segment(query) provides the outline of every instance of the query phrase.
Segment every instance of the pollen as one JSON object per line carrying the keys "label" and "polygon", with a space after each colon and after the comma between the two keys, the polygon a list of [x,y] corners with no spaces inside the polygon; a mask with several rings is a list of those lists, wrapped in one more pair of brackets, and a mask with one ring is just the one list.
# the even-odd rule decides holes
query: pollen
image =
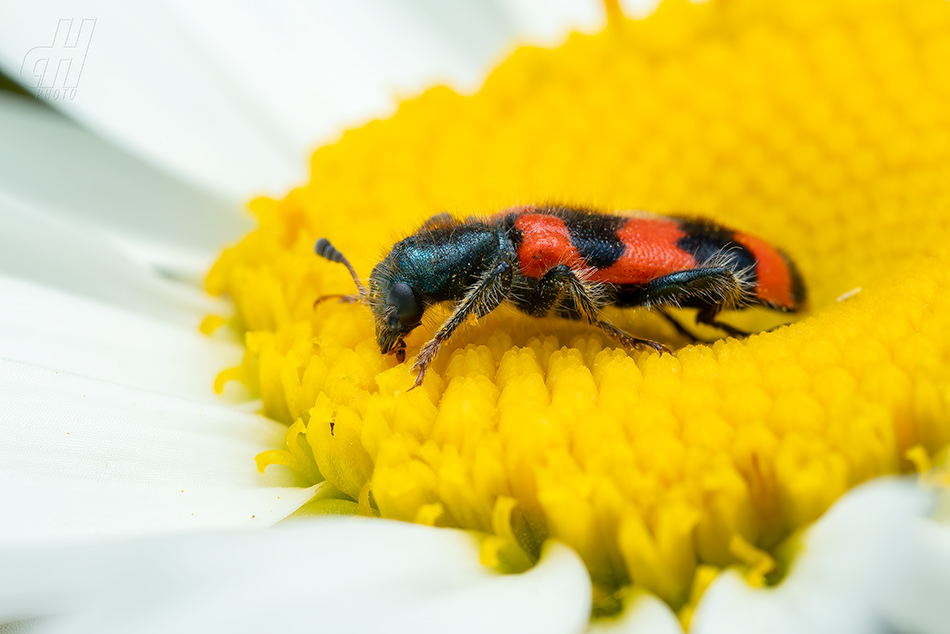
{"label": "pollen", "polygon": [[[522,47],[492,73],[478,93],[467,97],[439,87],[401,104],[394,116],[351,131],[313,154],[311,182],[283,197],[250,202],[260,227],[222,255],[207,277],[208,290],[232,297],[238,314],[228,322],[246,342],[245,362],[221,378],[241,380],[263,400],[264,413],[288,425],[287,448],[261,454],[258,463],[291,466],[305,485],[325,479],[324,495],[376,516],[475,531],[483,536],[482,560],[505,571],[532,566],[546,538],[565,542],[585,560],[604,612],[634,587],[657,594],[688,620],[696,601],[720,569],[739,566],[753,583],[769,583],[783,567],[783,545],[850,488],[874,476],[915,471],[950,442],[950,85],[950,5],[944,0],[713,0],[704,4],[665,0],[653,16],[639,21],[615,19],[597,36],[574,35],[554,51]],[[420,387],[412,391],[411,360],[447,312],[407,338],[407,363],[379,354],[370,310],[356,303],[314,302],[320,296],[355,291],[345,268],[313,256],[314,241],[328,236],[364,279],[390,246],[435,213],[490,214],[511,205],[552,201],[600,208],[701,216],[776,244],[797,263],[809,288],[812,311],[785,325],[761,322],[763,315],[736,315],[762,334],[692,344],[650,311],[614,311],[608,317],[626,331],[670,344],[674,355],[626,350],[578,322],[532,319],[502,307],[449,340]]]}

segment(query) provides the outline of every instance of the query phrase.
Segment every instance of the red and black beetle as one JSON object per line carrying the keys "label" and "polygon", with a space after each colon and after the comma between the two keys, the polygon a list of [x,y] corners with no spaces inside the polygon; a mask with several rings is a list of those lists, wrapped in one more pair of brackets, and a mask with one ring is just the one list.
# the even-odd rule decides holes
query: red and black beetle
{"label": "red and black beetle", "polygon": [[452,302],[455,308],[431,340],[422,347],[412,368],[418,373],[414,386],[420,385],[439,348],[469,316],[485,316],[505,301],[534,317],[552,316],[585,321],[627,346],[669,352],[664,345],[626,333],[602,318],[602,309],[608,305],[624,308],[641,307],[656,310],[688,338],[697,338],[664,310],[668,307],[697,309],[696,322],[717,328],[732,336],[748,335],[716,319],[721,311],[760,306],[783,312],[799,312],[807,306],[806,285],[789,257],[763,240],[704,220],[644,213],[604,214],[574,207],[538,205],[512,207],[490,217],[457,219],[445,212],[428,219],[414,234],[396,243],[388,255],[372,270],[368,286],[363,286],[350,263],[323,237],[315,245],[316,254],[347,266],[359,288],[359,295],[325,296],[368,303],[374,314],[379,351],[405,359],[405,337],[420,324],[425,310],[437,303]]}

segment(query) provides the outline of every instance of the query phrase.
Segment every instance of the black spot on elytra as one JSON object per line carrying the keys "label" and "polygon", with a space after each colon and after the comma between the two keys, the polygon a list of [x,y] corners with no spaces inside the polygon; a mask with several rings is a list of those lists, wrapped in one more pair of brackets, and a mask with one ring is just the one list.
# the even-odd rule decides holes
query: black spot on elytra
{"label": "black spot on elytra", "polygon": [[796,306],[801,307],[808,301],[808,295],[806,286],[799,270],[792,260],[783,252],[778,251],[788,268],[791,284],[792,298]]}
{"label": "black spot on elytra", "polygon": [[676,246],[680,249],[693,255],[696,265],[701,266],[719,253],[727,250],[732,257],[733,271],[749,269],[753,280],[755,279],[755,267],[757,260],[749,249],[734,239],[734,232],[730,230],[704,220],[694,219],[682,219],[680,225],[685,235],[677,240]]}
{"label": "black spot on elytra", "polygon": [[329,425],[331,436],[335,435],[334,434],[334,432],[335,422],[330,421]]}
{"label": "black spot on elytra", "polygon": [[589,266],[601,269],[611,267],[623,254],[626,247],[618,235],[618,231],[625,224],[626,219],[622,217],[577,211],[571,213],[563,213],[559,214],[565,222],[572,242],[580,255]]}

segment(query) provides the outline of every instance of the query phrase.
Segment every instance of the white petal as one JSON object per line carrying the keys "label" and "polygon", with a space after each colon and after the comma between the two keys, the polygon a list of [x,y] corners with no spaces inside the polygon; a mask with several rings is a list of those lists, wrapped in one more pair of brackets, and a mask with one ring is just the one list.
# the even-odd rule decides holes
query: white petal
{"label": "white petal", "polygon": [[4,307],[0,315],[0,354],[7,358],[155,392],[193,400],[220,403],[212,388],[216,376],[222,369],[240,365],[244,349],[235,342],[204,336],[194,328],[178,328],[140,315],[0,274],[0,293]]}
{"label": "white petal", "polygon": [[468,533],[387,521],[353,518],[298,521],[266,531],[196,535],[104,545],[93,548],[0,550],[0,619],[20,618],[62,611],[68,615],[45,632],[232,632],[468,632],[569,633],[582,631],[590,610],[590,581],[582,562],[570,549],[554,543],[536,567],[522,575],[500,575],[478,563],[478,542]]}
{"label": "white petal", "polygon": [[313,490],[291,487],[290,475],[272,466],[264,477],[257,472],[253,458],[258,452],[282,446],[286,427],[266,418],[211,405],[169,397],[0,358],[0,423],[3,441],[0,445],[0,543],[48,543],[97,536],[135,535],[194,529],[239,526],[267,526],[287,516],[311,497]]}
{"label": "white petal", "polygon": [[517,25],[516,30],[520,42],[552,47],[562,44],[566,34],[574,30],[586,33],[595,33],[604,27],[606,18],[603,2],[589,2],[585,0],[506,0],[505,5]]}
{"label": "white petal", "polygon": [[[276,7],[253,0],[190,2],[183,0],[127,4],[95,0],[25,3],[9,0],[2,3],[4,19],[0,25],[0,67],[35,87],[44,68],[53,68],[61,57],[76,56],[72,64],[82,74],[45,80],[48,86],[75,85],[75,92],[65,91],[53,103],[92,129],[175,174],[227,194],[245,196],[263,191],[278,193],[306,180],[307,158],[312,147],[335,136],[341,128],[392,113],[396,94],[413,95],[435,83],[447,82],[464,87],[476,85],[489,66],[510,49],[514,25],[510,17],[494,3],[470,0],[453,9],[428,1],[366,0],[347,2],[286,2]],[[59,43],[78,41],[79,45],[67,50]],[[81,19],[90,20],[81,33]]]}
{"label": "white petal", "polygon": [[213,300],[194,286],[161,277],[146,263],[133,260],[116,246],[115,242],[98,230],[80,221],[45,213],[6,196],[0,191],[0,272],[58,288],[109,304],[139,312],[187,328],[196,327],[204,315],[215,312],[220,314],[227,310],[222,302]]}
{"label": "white petal", "polygon": [[667,604],[654,595],[641,591],[634,596],[624,607],[623,613],[619,617],[610,619],[601,619],[593,622],[586,630],[587,634],[683,634],[683,629],[675,614]]}
{"label": "white petal", "polygon": [[89,132],[55,111],[18,96],[0,93],[0,192],[23,206],[74,219],[121,241],[135,254],[144,253],[151,262],[162,268],[204,273],[223,244],[239,240],[251,227],[250,217],[238,203],[227,201],[167,176]]}
{"label": "white petal", "polygon": [[698,634],[747,632],[856,634],[898,632],[946,633],[950,615],[950,528],[929,517],[934,507],[936,492],[924,489],[910,478],[882,478],[860,486],[848,493],[806,532],[803,546],[786,578],[774,588],[758,589],[750,587],[736,571],[720,575],[707,589],[694,615],[691,630]]}

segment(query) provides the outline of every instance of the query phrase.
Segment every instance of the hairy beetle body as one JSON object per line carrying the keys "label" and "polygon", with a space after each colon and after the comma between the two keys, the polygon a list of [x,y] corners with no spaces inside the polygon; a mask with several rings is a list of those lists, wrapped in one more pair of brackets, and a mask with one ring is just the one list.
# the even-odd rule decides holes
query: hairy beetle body
{"label": "hairy beetle body", "polygon": [[348,266],[360,291],[358,298],[368,303],[374,314],[380,351],[404,357],[404,337],[419,325],[426,310],[434,304],[452,302],[454,312],[418,354],[414,365],[417,387],[440,347],[469,316],[484,316],[506,300],[527,315],[582,319],[630,347],[669,351],[659,343],[630,336],[603,319],[601,310],[606,306],[655,308],[683,334],[696,340],[691,332],[663,310],[667,307],[697,308],[696,321],[735,336],[747,335],[716,319],[721,311],[760,306],[784,312],[799,312],[807,306],[806,288],[794,264],[784,253],[759,238],[725,228],[708,221],[635,212],[626,215],[604,214],[566,206],[521,206],[508,209],[490,217],[459,220],[445,213],[432,217],[416,233],[396,243],[390,252],[371,272],[368,288],[363,286],[344,257],[323,238],[316,245],[317,254]]}

